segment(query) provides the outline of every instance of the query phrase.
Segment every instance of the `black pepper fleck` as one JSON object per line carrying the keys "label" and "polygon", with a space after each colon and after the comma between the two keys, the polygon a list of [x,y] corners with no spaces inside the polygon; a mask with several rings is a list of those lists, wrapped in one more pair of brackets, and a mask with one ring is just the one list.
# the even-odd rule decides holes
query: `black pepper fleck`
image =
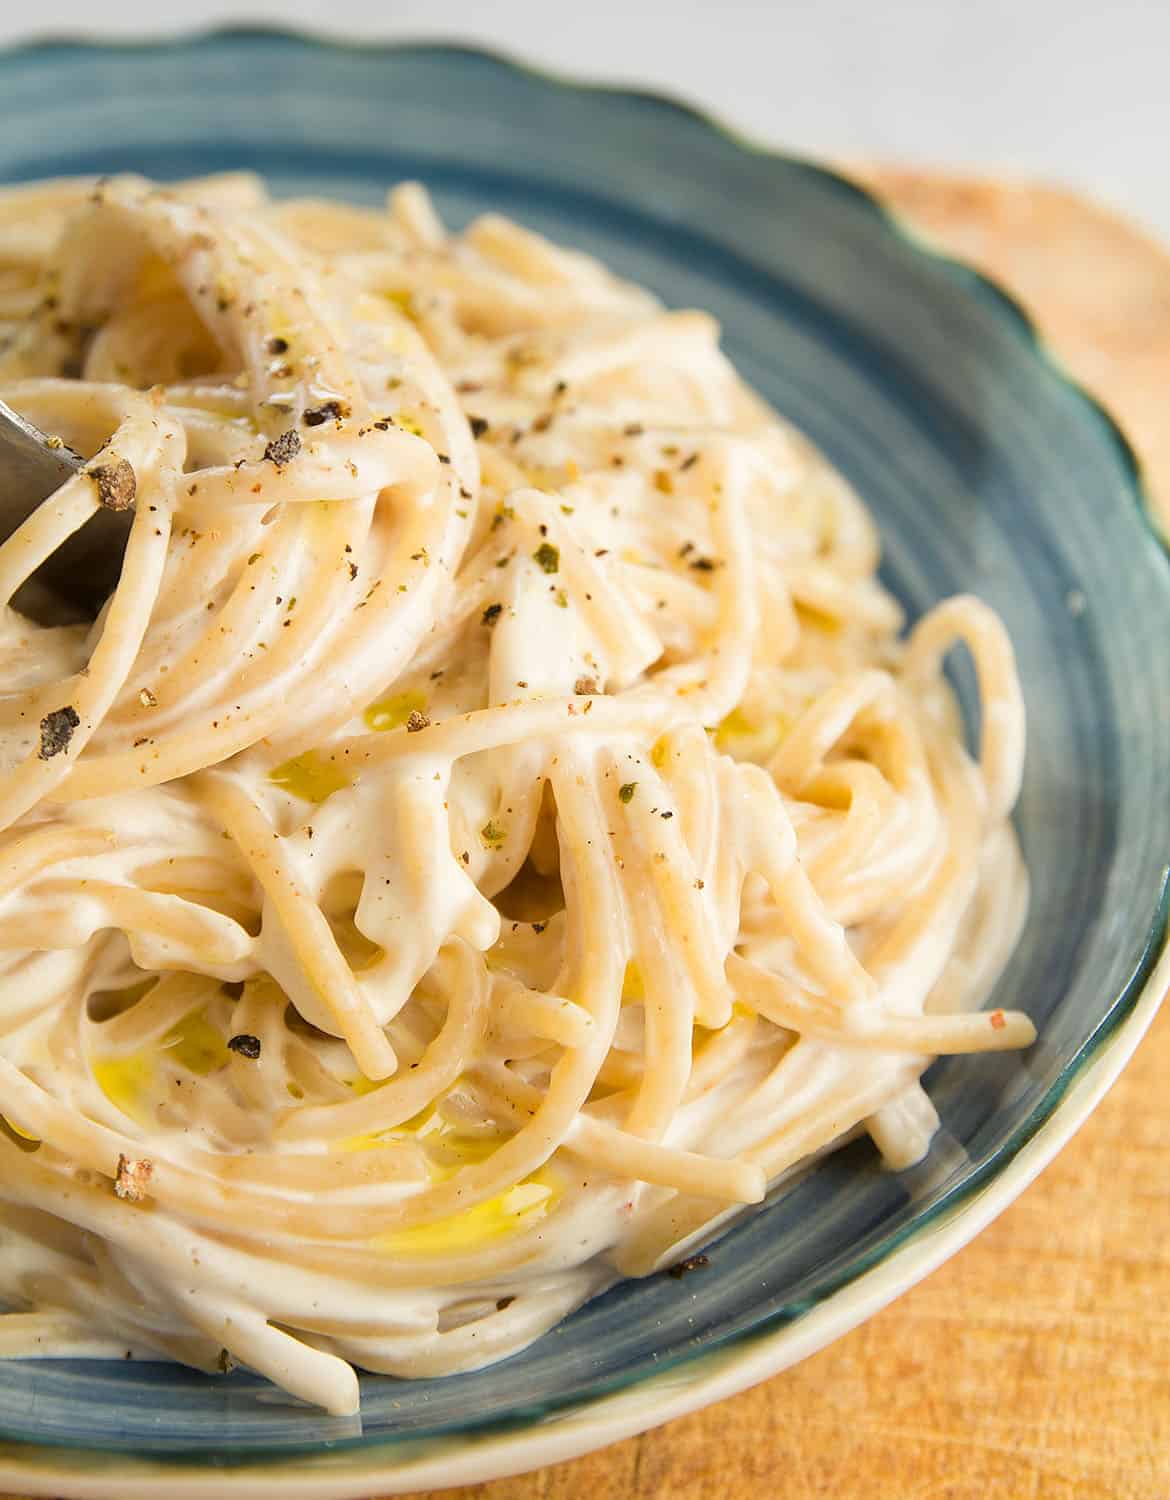
{"label": "black pepper fleck", "polygon": [[312,427],[319,426],[330,420],[340,420],[348,414],[348,407],[344,407],[342,402],[336,399],[331,399],[315,407],[306,409],[303,414],[303,420],[306,425]]}
{"label": "black pepper fleck", "polygon": [[40,742],[38,750],[39,759],[47,760],[68,749],[73,735],[80,723],[79,715],[73,705],[67,705],[48,714],[40,721]]}
{"label": "black pepper fleck", "polygon": [[299,435],[294,429],[289,429],[270,441],[265,448],[263,458],[279,468],[293,459],[301,451],[301,440]]}

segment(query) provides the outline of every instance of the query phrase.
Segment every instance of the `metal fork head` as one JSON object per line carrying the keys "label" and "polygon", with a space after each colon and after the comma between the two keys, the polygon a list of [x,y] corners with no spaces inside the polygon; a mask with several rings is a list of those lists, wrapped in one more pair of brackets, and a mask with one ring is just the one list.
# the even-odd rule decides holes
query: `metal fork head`
{"label": "metal fork head", "polygon": [[[103,506],[66,542],[56,550],[15,594],[12,605],[43,625],[55,625],[92,620],[113,590],[119,575],[133,510],[115,511]],[[85,460],[56,437],[46,434],[0,400],[0,543],[10,537],[50,494],[84,468]]]}

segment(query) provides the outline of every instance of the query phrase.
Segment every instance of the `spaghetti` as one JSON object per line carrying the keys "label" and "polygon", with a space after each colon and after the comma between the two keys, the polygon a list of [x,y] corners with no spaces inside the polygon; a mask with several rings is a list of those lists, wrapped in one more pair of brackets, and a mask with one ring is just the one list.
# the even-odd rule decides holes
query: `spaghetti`
{"label": "spaghetti", "polygon": [[[333,1413],[357,1408],[356,1367],[412,1377],[468,1370],[514,1353],[615,1278],[669,1267],[786,1175],[859,1130],[898,1168],[920,1158],[938,1121],[918,1078],[936,1054],[1026,1046],[1035,1033],[1023,1014],[977,1010],[1016,940],[1027,884],[1008,819],[1019,785],[1025,730],[1011,647],[998,618],[972,597],[942,603],[903,637],[901,610],[875,579],[879,545],[867,512],[839,476],[737,379],[706,316],[668,310],[594,263],[492,215],[449,237],[418,185],[398,186],[383,213],[316,201],[272,202],[250,176],[160,188],[135,178],[39,184],[0,195],[0,395],[89,459],[0,549],[4,600],[104,503],[135,504],[120,584],[93,626],[40,627],[6,606],[0,625],[0,1297],[0,1354],[169,1357],[211,1371],[239,1361]],[[972,653],[982,698],[982,740],[973,758],[940,666],[956,642]]]}

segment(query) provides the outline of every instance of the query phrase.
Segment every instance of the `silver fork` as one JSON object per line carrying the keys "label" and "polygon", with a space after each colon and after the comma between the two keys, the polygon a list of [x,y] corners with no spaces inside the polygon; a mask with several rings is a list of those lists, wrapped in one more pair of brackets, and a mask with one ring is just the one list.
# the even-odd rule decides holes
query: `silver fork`
{"label": "silver fork", "polygon": [[[117,583],[134,508],[116,511],[103,506],[30,577],[13,598],[14,606],[44,626],[93,620]],[[0,400],[0,542],[6,540],[56,488],[84,468],[86,460],[56,439],[52,439]]]}

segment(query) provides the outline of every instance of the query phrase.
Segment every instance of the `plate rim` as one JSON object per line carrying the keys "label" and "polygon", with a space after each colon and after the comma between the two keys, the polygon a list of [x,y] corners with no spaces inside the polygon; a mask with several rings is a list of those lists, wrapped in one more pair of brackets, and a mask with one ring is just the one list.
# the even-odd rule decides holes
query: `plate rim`
{"label": "plate rim", "polygon": [[[70,1495],[82,1500],[149,1500],[163,1479],[176,1500],[206,1500],[226,1493],[266,1500],[360,1500],[374,1483],[386,1494],[489,1480],[578,1456],[740,1392],[819,1350],[869,1317],[962,1248],[1021,1193],[1088,1118],[1133,1053],[1170,988],[1170,869],[1166,869],[1155,915],[1132,974],[1041,1099],[982,1167],[906,1228],[872,1260],[846,1277],[794,1320],[778,1313],[713,1347],[677,1359],[665,1371],[560,1407],[537,1419],[451,1431],[420,1439],[367,1439],[331,1451],[323,1442],[311,1453],[255,1457],[218,1467],[214,1456],[140,1459],[129,1452],[0,1440],[0,1484],[21,1486],[29,1495]],[[198,26],[166,36],[117,37],[55,32],[0,47],[0,76],[34,56],[68,52],[168,56],[236,42],[273,43],[362,55],[462,57],[531,78],[557,90],[653,103],[677,112],[743,153],[821,178],[865,205],[881,228],[956,281],[983,289],[990,316],[1010,322],[1047,373],[1080,400],[1116,451],[1128,491],[1165,564],[1170,562],[1170,537],[1153,501],[1143,464],[1111,409],[1070,372],[1020,300],[994,277],[942,249],[869,188],[832,167],[774,147],[668,90],[585,78],[490,46],[423,37],[369,42],[315,32],[309,27],[246,23]]]}

